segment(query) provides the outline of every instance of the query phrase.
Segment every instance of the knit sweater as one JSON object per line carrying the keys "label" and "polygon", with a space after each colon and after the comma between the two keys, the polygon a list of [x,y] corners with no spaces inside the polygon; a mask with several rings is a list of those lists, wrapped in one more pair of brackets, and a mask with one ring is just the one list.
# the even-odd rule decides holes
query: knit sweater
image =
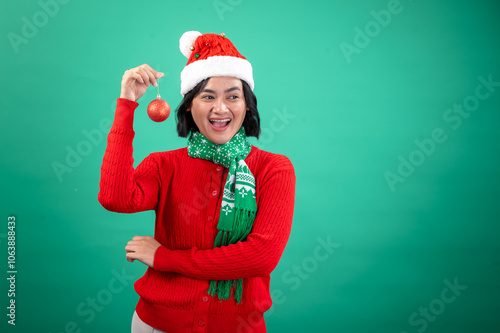
{"label": "knit sweater", "polygon": [[[122,213],[130,213],[152,210],[156,212],[154,237],[161,245],[154,254],[154,268],[148,267],[144,275],[135,282],[134,287],[140,297],[136,307],[137,314],[144,322],[157,329],[170,333],[205,332],[211,333],[238,332],[266,332],[263,314],[271,307],[270,274],[278,264],[289,238],[292,224],[295,196],[295,175],[293,165],[286,156],[267,152],[251,145],[251,150],[245,160],[256,181],[256,197],[258,210],[251,232],[244,242],[213,248],[221,206],[223,190],[229,169],[207,160],[189,157],[186,147],[169,151],[151,153],[134,169],[133,164],[134,112],[139,103],[118,97],[114,121],[109,133],[101,170],[100,189],[97,199],[106,210]],[[232,296],[229,300],[221,300],[208,294],[209,280],[225,280],[243,279],[242,301],[238,305]],[[231,296],[235,293],[232,287]]]}

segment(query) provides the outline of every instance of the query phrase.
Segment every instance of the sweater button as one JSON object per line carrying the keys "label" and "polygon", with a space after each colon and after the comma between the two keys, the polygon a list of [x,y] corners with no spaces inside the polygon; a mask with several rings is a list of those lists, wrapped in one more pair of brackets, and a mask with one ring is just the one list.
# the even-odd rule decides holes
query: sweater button
{"label": "sweater button", "polygon": [[217,190],[215,190],[212,192],[212,196],[216,196],[217,194]]}
{"label": "sweater button", "polygon": [[210,300],[209,299],[208,296],[204,295],[202,298],[202,301],[206,303]]}
{"label": "sweater button", "polygon": [[210,223],[212,221],[212,217],[210,216],[209,215],[207,219]]}
{"label": "sweater button", "polygon": [[198,323],[199,326],[202,327],[205,325],[205,322],[201,320],[199,320]]}
{"label": "sweater button", "polygon": [[224,168],[221,166],[219,166],[215,169],[219,172]]}

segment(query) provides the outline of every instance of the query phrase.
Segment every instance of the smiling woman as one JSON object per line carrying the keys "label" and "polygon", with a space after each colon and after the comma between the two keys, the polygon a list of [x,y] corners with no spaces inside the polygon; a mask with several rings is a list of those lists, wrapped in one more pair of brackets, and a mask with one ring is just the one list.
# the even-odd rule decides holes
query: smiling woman
{"label": "smiling woman", "polygon": [[[229,141],[239,129],[243,125],[246,136],[254,136],[258,138],[260,133],[260,117],[257,108],[257,101],[255,96],[249,86],[245,81],[232,77],[211,77],[203,80],[186,95],[176,111],[178,119],[177,129],[179,136],[186,137],[190,131],[196,131],[200,132],[204,135],[212,142],[218,144],[223,144]],[[197,124],[200,124],[200,129]]]}
{"label": "smiling woman", "polygon": [[156,86],[156,79],[164,76],[146,64],[127,70],[122,79],[122,88],[102,165],[98,200],[107,210],[125,213],[156,210],[155,236],[135,236],[125,245],[126,259],[131,262],[137,260],[148,266],[145,275],[135,282],[134,287],[140,297],[132,319],[132,333],[157,332],[181,333],[198,331],[211,332],[237,332],[250,327],[254,333],[267,332],[263,314],[273,305],[269,290],[270,274],[278,264],[290,236],[294,209],[296,180],[293,165],[286,156],[264,151],[249,143],[247,136],[259,137],[260,123],[251,65],[224,35],[206,34],[190,31],[180,38],[180,50],[189,60],[181,74],[181,92],[183,99],[176,111],[178,136],[188,138],[187,147],[170,151],[152,153],[133,169],[133,119],[138,100],[150,85]]}
{"label": "smiling woman", "polygon": [[231,77],[214,77],[209,79],[206,86],[196,95],[192,102],[192,106],[185,111],[191,111],[195,123],[200,125],[198,128],[200,132],[212,142],[216,144],[223,144],[229,141],[239,129],[243,122],[247,108],[243,96],[242,85],[239,79]]}

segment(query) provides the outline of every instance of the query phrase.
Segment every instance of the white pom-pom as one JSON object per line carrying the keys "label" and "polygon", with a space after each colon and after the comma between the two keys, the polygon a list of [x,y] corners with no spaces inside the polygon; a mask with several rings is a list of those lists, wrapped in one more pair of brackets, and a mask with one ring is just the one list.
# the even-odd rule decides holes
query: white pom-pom
{"label": "white pom-pom", "polygon": [[190,55],[191,55],[192,51],[190,48],[195,42],[198,36],[202,35],[200,32],[196,31],[186,31],[181,37],[179,41],[179,46],[180,50],[185,57],[189,59]]}

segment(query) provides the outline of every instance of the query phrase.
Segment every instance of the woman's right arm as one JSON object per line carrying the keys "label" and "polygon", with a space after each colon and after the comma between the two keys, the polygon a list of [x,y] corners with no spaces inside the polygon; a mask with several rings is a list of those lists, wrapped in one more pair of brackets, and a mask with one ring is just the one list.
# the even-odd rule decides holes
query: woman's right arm
{"label": "woman's right arm", "polygon": [[133,129],[133,119],[135,110],[138,105],[137,100],[143,95],[150,84],[156,85],[155,78],[160,78],[164,74],[155,71],[146,64],[126,71],[122,79],[120,99],[118,97],[114,121],[107,139],[107,145],[101,169],[100,190],[98,196],[98,200],[104,208],[111,211],[125,213],[131,213],[154,209],[157,204],[159,185],[159,165],[153,153],[148,156],[133,170],[133,150],[132,143],[135,133]]}

